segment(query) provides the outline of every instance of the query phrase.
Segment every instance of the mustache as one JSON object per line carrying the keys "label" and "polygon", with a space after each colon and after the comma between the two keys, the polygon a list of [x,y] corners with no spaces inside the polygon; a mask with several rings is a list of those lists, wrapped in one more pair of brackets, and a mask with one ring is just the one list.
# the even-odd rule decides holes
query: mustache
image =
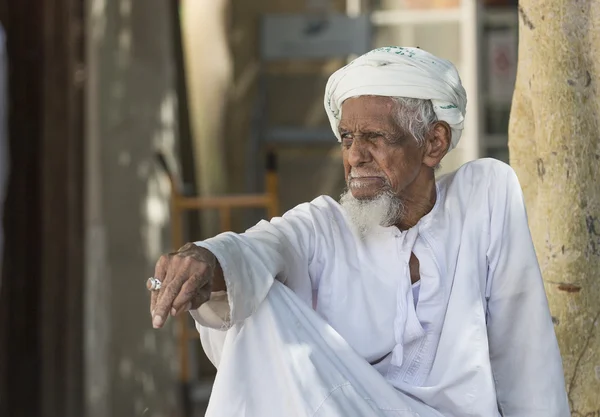
{"label": "mustache", "polygon": [[358,173],[354,171],[350,171],[348,178],[349,180],[352,179],[368,177],[374,177],[381,178],[387,180],[387,178],[384,174],[380,173],[372,172],[364,172]]}
{"label": "mustache", "polygon": [[385,185],[389,187],[391,187],[391,183],[388,177],[382,173],[372,172],[364,172],[358,173],[354,171],[350,171],[346,180],[347,185],[349,185],[350,181],[354,179],[367,178],[369,177],[374,178],[379,178],[384,181]]}

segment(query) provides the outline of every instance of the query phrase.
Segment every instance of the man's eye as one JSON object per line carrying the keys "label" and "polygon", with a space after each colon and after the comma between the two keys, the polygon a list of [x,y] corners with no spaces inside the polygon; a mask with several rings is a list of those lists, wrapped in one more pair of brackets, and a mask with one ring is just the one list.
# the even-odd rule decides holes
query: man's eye
{"label": "man's eye", "polygon": [[343,146],[347,148],[351,146],[353,141],[353,137],[351,134],[347,133],[343,133],[342,135],[341,133],[342,145]]}

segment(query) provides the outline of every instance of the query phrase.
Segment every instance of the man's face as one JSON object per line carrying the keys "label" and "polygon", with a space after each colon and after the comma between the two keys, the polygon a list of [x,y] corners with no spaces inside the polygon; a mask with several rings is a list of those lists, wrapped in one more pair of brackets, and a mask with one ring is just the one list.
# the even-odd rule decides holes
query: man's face
{"label": "man's face", "polygon": [[393,115],[396,103],[389,97],[363,96],[346,100],[342,106],[342,116],[339,126],[340,135],[342,139],[342,150],[346,181],[349,189],[355,198],[361,200],[376,198],[387,190],[400,197],[417,177],[422,167],[424,150],[410,134],[401,130],[395,121]]}

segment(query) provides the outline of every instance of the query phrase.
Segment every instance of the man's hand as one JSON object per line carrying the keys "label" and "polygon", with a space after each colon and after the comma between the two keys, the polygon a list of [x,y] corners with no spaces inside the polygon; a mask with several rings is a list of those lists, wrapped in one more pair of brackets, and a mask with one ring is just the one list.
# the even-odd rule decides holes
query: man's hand
{"label": "man's hand", "polygon": [[181,248],[177,252],[162,256],[156,264],[154,277],[162,282],[160,290],[151,292],[151,314],[154,328],[162,328],[170,312],[173,316],[182,312],[197,308],[209,299],[213,286],[213,279],[217,265],[217,260],[211,252],[192,243],[188,243]]}

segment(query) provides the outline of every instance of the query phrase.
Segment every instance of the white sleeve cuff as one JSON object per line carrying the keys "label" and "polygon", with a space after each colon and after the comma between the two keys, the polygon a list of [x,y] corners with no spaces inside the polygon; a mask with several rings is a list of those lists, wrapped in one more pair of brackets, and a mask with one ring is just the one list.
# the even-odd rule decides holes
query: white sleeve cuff
{"label": "white sleeve cuff", "polygon": [[228,330],[231,326],[231,312],[227,292],[225,291],[220,291],[211,293],[210,299],[195,310],[190,310],[191,315],[198,325],[209,328],[221,330]]}

